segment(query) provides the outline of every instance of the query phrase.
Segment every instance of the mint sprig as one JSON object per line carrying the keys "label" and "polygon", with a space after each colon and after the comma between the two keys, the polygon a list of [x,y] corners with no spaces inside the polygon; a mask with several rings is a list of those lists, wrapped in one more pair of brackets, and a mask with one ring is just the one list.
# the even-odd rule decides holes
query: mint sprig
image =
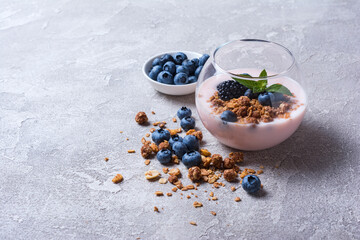
{"label": "mint sprig", "polygon": [[[247,80],[234,77],[231,77],[235,80],[246,87],[252,90],[253,93],[268,92],[276,92],[284,94],[289,96],[293,96],[293,95],[288,88],[281,84],[274,84],[268,87],[267,88],[268,81],[266,80],[268,79],[255,81],[256,80]],[[252,76],[246,73],[242,74],[237,74],[236,76],[240,77],[249,78],[253,78]],[[267,78],[267,73],[265,69],[260,73],[259,77],[262,78]]]}

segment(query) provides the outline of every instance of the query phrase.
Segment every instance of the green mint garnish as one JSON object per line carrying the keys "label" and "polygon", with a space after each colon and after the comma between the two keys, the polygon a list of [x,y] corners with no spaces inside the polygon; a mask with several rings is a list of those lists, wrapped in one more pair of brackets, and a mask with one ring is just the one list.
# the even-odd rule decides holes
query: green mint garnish
{"label": "green mint garnish", "polygon": [[[293,96],[293,95],[288,88],[287,89],[284,85],[278,84],[274,84],[268,87],[267,86],[268,81],[267,80],[258,80],[260,81],[248,80],[240,79],[235,77],[231,77],[235,80],[246,87],[252,90],[253,93],[268,92],[276,92],[291,96]],[[267,73],[265,69],[260,73],[259,77],[262,78],[267,78]],[[253,77],[246,73],[242,74],[237,74],[236,76],[248,78],[252,78]]]}

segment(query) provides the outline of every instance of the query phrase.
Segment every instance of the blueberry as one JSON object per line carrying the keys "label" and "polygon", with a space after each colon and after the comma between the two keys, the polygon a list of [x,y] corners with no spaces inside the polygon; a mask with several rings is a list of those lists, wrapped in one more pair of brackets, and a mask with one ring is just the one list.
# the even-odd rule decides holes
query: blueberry
{"label": "blueberry", "polygon": [[188,83],[188,77],[186,73],[179,73],[175,75],[174,80],[175,85],[184,85]]}
{"label": "blueberry", "polygon": [[177,142],[182,142],[183,140],[183,138],[177,134],[176,134],[172,136],[171,135],[169,142],[169,143],[172,147],[174,143]]}
{"label": "blueberry", "polygon": [[275,97],[275,101],[285,101],[285,97],[284,94],[275,92],[271,94],[275,95],[273,96]]}
{"label": "blueberry", "polygon": [[168,84],[174,84],[173,75],[169,72],[167,71],[163,71],[159,73],[157,77],[157,81],[161,83]]}
{"label": "blueberry", "polygon": [[255,175],[246,175],[242,181],[242,186],[245,191],[249,193],[254,193],[260,190],[261,186],[261,182],[259,178]]}
{"label": "blueberry", "polygon": [[152,139],[156,144],[160,144],[162,142],[166,140],[167,141],[169,141],[170,137],[170,132],[167,130],[163,129],[159,128],[161,129],[158,129],[152,133]]}
{"label": "blueberry", "polygon": [[169,54],[164,54],[160,59],[160,65],[164,65],[165,63],[169,61],[173,62],[174,61],[173,57]]}
{"label": "blueberry", "polygon": [[188,76],[190,72],[189,69],[181,65],[176,65],[176,75],[178,73],[182,73],[180,72],[187,74]]}
{"label": "blueberry", "polygon": [[247,89],[244,94],[244,96],[246,96],[250,99],[257,99],[259,95],[259,93],[253,93],[251,89]]}
{"label": "blueberry", "polygon": [[197,67],[197,68],[195,72],[195,76],[198,78],[199,75],[203,67],[204,66],[201,66]]}
{"label": "blueberry", "polygon": [[157,79],[158,74],[162,71],[162,67],[159,65],[157,65],[153,67],[149,73],[149,77],[154,80],[158,80]]}
{"label": "blueberry", "polygon": [[183,119],[184,117],[191,116],[192,114],[191,108],[190,110],[189,108],[182,106],[184,107],[181,107],[177,112],[177,117],[178,115],[179,119]]}
{"label": "blueberry", "polygon": [[188,149],[184,143],[182,142],[175,142],[172,147],[172,149],[174,153],[177,157],[182,158],[184,154],[188,151]]}
{"label": "blueberry", "polygon": [[237,120],[237,115],[231,111],[229,110],[227,110],[223,112],[220,117],[223,121],[230,122],[236,122]]}
{"label": "blueberry", "polygon": [[193,62],[195,66],[195,68],[199,67],[199,59],[197,58],[195,58],[191,60]]}
{"label": "blueberry", "polygon": [[195,127],[195,119],[191,117],[187,116],[189,117],[183,117],[185,118],[181,119],[180,126],[186,131],[191,130],[189,129],[194,129]]}
{"label": "blueberry", "polygon": [[158,152],[156,156],[159,162],[163,164],[170,163],[172,158],[172,152],[168,149],[163,149],[159,151]]}
{"label": "blueberry", "polygon": [[189,70],[190,75],[192,75],[196,69],[195,64],[193,61],[186,59],[188,60],[184,60],[182,64],[182,66],[188,68]]}
{"label": "blueberry", "polygon": [[206,54],[202,55],[199,59],[199,66],[203,66],[207,60],[208,60],[209,56],[208,54]]}
{"label": "blueberry", "polygon": [[190,83],[188,84],[193,83],[197,81],[197,77],[196,76],[192,76],[188,78],[188,83]]}
{"label": "blueberry", "polygon": [[182,160],[182,161],[187,168],[193,167],[194,166],[198,166],[200,165],[202,161],[201,160],[201,156],[199,152],[195,151],[191,151],[183,155]]}
{"label": "blueberry", "polygon": [[193,135],[187,135],[183,138],[183,142],[190,151],[193,150],[198,150],[199,148],[199,142],[197,138]]}
{"label": "blueberry", "polygon": [[258,100],[261,105],[266,106],[272,106],[272,105],[275,101],[275,97],[273,93],[269,92],[263,92],[265,93],[260,93],[258,97]]}
{"label": "blueberry", "polygon": [[169,61],[165,63],[163,67],[163,70],[166,71],[167,71],[174,75],[176,72],[176,67],[175,63],[174,63],[170,61]]}
{"label": "blueberry", "polygon": [[160,58],[155,58],[152,63],[152,66],[161,65],[162,66],[160,63]]}
{"label": "blueberry", "polygon": [[187,55],[181,52],[177,52],[179,53],[175,53],[173,57],[175,63],[178,64],[182,64],[183,61],[187,59]]}

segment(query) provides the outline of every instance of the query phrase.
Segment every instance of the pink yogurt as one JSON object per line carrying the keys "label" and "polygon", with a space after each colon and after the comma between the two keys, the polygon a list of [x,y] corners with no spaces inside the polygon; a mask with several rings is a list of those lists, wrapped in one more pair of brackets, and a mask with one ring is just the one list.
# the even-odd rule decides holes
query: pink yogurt
{"label": "pink yogurt", "polygon": [[[276,83],[284,84],[295,96],[295,98],[299,107],[295,110],[290,111],[290,118],[277,118],[272,122],[265,123],[261,122],[254,127],[254,124],[246,124],[238,122],[231,123],[230,121],[224,124],[219,115],[215,115],[208,99],[217,91],[216,86],[222,82],[231,79],[228,74],[220,74],[211,77],[203,82],[198,88],[196,94],[196,105],[199,116],[206,129],[222,143],[233,148],[251,151],[267,149],[276,145],[282,142],[291,136],[298,128],[304,116],[307,103],[306,99],[306,95],[302,87],[297,82],[290,78],[286,77],[276,78],[276,80],[269,80],[269,85]],[[253,76],[257,76],[262,70],[252,69],[241,69],[231,72],[240,73],[248,73]]]}

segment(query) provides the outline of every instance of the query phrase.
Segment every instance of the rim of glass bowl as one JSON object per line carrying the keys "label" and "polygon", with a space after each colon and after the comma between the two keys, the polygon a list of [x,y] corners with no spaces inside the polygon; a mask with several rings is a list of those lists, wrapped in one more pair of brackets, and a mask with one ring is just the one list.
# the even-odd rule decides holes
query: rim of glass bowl
{"label": "rim of glass bowl", "polygon": [[[282,45],[275,42],[265,40],[257,39],[241,39],[237,40],[229,41],[223,44],[216,48],[213,54],[213,63],[215,67],[228,74],[235,77],[247,80],[263,80],[277,78],[285,75],[293,69],[296,64],[295,58],[294,57],[290,50],[285,47]],[[250,78],[239,76],[229,71],[224,69],[217,64],[216,61],[216,54],[222,47],[235,42],[262,42],[268,44],[274,44],[280,47],[281,48],[290,55],[292,61],[290,66],[285,70],[277,74],[272,75],[268,75],[266,78],[258,77],[254,77]]]}

